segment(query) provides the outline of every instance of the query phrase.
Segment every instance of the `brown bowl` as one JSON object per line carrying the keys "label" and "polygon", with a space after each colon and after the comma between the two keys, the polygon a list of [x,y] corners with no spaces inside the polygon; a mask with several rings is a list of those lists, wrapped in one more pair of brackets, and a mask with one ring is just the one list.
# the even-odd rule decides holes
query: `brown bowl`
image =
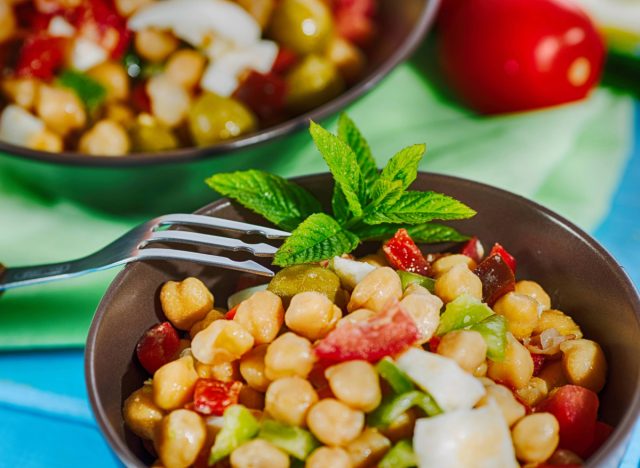
{"label": "brown bowl", "polygon": [[[487,246],[499,241],[518,259],[518,277],[538,281],[550,295],[554,306],[569,313],[583,329],[586,335],[602,345],[609,364],[608,381],[601,395],[601,418],[616,428],[611,437],[587,463],[588,467],[617,466],[640,408],[640,299],[633,285],[615,260],[592,238],[570,222],[529,200],[483,184],[448,176],[420,173],[414,186],[421,190],[435,190],[455,197],[479,211],[476,217],[455,224],[461,231],[478,236]],[[92,407],[98,422],[112,448],[127,466],[139,466],[152,461],[143,448],[140,440],[124,427],[121,410],[124,399],[148,378],[134,359],[136,342],[146,329],[163,319],[158,300],[159,289],[165,281],[196,275],[213,291],[218,304],[226,304],[226,293],[238,278],[237,274],[186,263],[156,261],[128,266],[116,278],[100,304],[90,329],[85,356],[86,380]],[[259,217],[225,200],[220,200],[200,210],[200,214],[264,223]],[[327,203],[331,193],[331,178],[327,173],[295,179]],[[451,246],[430,246],[434,252]]]}

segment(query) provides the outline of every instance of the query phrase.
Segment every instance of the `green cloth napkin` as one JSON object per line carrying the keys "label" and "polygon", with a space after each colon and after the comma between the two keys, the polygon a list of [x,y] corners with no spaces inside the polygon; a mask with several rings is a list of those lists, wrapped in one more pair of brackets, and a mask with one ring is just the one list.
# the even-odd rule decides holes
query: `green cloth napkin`
{"label": "green cloth napkin", "polygon": [[[625,164],[632,135],[632,100],[601,88],[586,101],[549,110],[492,118],[478,117],[448,102],[436,92],[415,64],[409,63],[399,67],[375,90],[347,110],[369,139],[380,165],[396,151],[410,143],[427,142],[428,154],[422,165],[423,170],[453,174],[498,186],[537,200],[566,216],[586,229],[594,228],[608,210],[609,202]],[[0,173],[0,260],[9,266],[59,261],[84,255],[98,249],[142,220],[107,216],[75,205],[62,199],[45,199],[13,182],[6,174]],[[0,301],[0,349],[19,349],[83,345],[93,312],[116,271],[111,271],[51,284],[9,291]],[[325,171],[324,163],[313,147],[309,137],[303,132],[288,139],[280,145],[279,157],[262,158],[260,166],[284,176],[290,176]]]}

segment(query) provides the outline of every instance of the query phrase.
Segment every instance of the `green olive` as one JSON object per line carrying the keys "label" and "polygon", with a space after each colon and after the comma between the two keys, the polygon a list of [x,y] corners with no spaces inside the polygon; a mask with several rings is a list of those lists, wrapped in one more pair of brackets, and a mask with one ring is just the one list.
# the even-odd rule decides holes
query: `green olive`
{"label": "green olive", "polygon": [[323,57],[315,55],[308,55],[290,71],[286,79],[288,85],[287,106],[292,111],[299,112],[311,109],[320,105],[339,95],[344,89],[345,85],[335,65]]}
{"label": "green olive", "polygon": [[176,149],[179,145],[179,141],[171,129],[157,120],[149,114],[140,114],[129,130],[134,152],[155,152]]}
{"label": "green olive", "polygon": [[252,112],[242,103],[232,98],[227,98],[211,93],[206,93],[197,99],[189,112],[188,118],[191,134],[196,144],[200,146],[213,144],[236,137],[256,129],[257,121]]}
{"label": "green olive", "polygon": [[340,290],[340,281],[337,275],[331,271],[317,265],[303,264],[285,268],[277,273],[269,283],[268,290],[281,297],[286,306],[295,294],[303,292],[312,291],[321,293],[325,295],[333,302],[335,302]]}
{"label": "green olive", "polygon": [[272,15],[269,30],[270,36],[285,47],[302,54],[321,52],[326,45],[332,34],[333,26],[333,20],[330,10],[322,0],[281,0]]}

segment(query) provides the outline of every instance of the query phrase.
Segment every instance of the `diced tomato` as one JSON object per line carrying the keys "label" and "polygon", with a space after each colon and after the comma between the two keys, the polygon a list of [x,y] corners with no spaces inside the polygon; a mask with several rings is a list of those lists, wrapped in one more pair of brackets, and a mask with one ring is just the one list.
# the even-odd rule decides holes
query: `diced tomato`
{"label": "diced tomato", "polygon": [[484,250],[483,246],[478,237],[474,236],[468,241],[464,244],[460,252],[460,253],[469,257],[475,261],[476,263],[480,263],[484,255]]}
{"label": "diced tomato", "polygon": [[33,2],[24,2],[14,5],[14,10],[19,26],[27,30],[32,34],[39,33],[47,29],[51,19],[55,15],[38,11]]}
{"label": "diced tomato", "polygon": [[389,239],[383,246],[383,250],[390,264],[397,269],[428,276],[432,267],[427,261],[413,240],[405,229],[399,229],[396,233],[393,238]]}
{"label": "diced tomato", "polygon": [[295,65],[298,60],[297,54],[291,50],[283,47],[280,47],[272,68],[271,72],[280,75],[284,75]]}
{"label": "diced tomato", "polygon": [[169,322],[162,322],[152,327],[144,333],[138,342],[136,348],[136,353],[139,361],[144,368],[151,374],[161,367],[175,358],[180,348],[180,339],[176,330]]}
{"label": "diced tomato", "polygon": [[252,110],[263,120],[270,120],[277,116],[281,112],[285,105],[287,86],[285,80],[273,73],[266,74],[262,74],[252,70],[241,83],[235,92],[233,96],[244,103]]}
{"label": "diced tomato", "polygon": [[430,352],[437,352],[437,349],[441,341],[441,337],[434,335],[429,341],[428,343]]}
{"label": "diced tomato", "polygon": [[554,415],[558,421],[560,441],[558,447],[570,450],[583,458],[588,457],[595,438],[596,422],[599,403],[596,393],[586,388],[574,385],[565,385],[556,390],[551,396],[537,407],[536,412],[548,412]]}
{"label": "diced tomato", "polygon": [[62,67],[68,42],[67,38],[58,37],[54,37],[44,34],[39,34],[27,38],[20,51],[16,68],[17,75],[23,77],[31,77],[46,80],[52,79],[56,71]]}
{"label": "diced tomato", "polygon": [[336,29],[340,36],[360,46],[365,46],[370,43],[375,34],[375,24],[372,17],[375,15],[376,5],[374,0],[336,0],[333,5]]}
{"label": "diced tomato", "polygon": [[202,378],[197,380],[194,391],[193,405],[193,409],[199,413],[205,415],[209,415],[222,416],[226,408],[230,406],[238,403],[239,394],[243,384],[239,381],[224,382],[213,379],[204,379]]}
{"label": "diced tomato", "polygon": [[505,262],[511,269],[515,275],[516,267],[516,261],[514,257],[506,251],[506,250],[500,243],[495,243],[489,255],[489,256],[497,254],[501,256]]}
{"label": "diced tomato", "polygon": [[98,44],[110,53],[111,58],[118,59],[124,55],[130,41],[131,34],[127,27],[126,19],[120,16],[114,6],[112,0],[88,0],[81,3],[79,7],[72,11],[67,12],[68,18],[74,26],[78,29],[81,36]]}
{"label": "diced tomato", "polygon": [[151,113],[151,102],[146,90],[146,82],[139,82],[132,87],[131,94],[131,102],[136,110],[141,112]]}
{"label": "diced tomato", "polygon": [[497,254],[493,254],[483,260],[476,268],[473,272],[482,280],[483,290],[483,300],[491,306],[501,297],[508,292],[515,290],[515,277],[513,271],[506,263],[501,255]]}
{"label": "diced tomato", "polygon": [[225,319],[229,320],[233,320],[235,316],[238,309],[239,305],[236,305],[236,306],[229,310],[225,315]]}
{"label": "diced tomato", "polygon": [[378,361],[384,357],[400,353],[415,343],[420,338],[420,333],[412,317],[395,302],[378,314],[364,322],[347,323],[340,327],[335,329],[319,342],[315,349],[315,353],[320,361],[342,362],[352,360],[366,360],[373,363]]}
{"label": "diced tomato", "polygon": [[593,442],[588,451],[588,456],[590,456],[594,453],[604,444],[611,434],[613,432],[614,428],[610,425],[601,421],[597,421],[595,425]]}
{"label": "diced tomato", "polygon": [[533,353],[530,353],[533,361],[534,367],[533,376],[537,376],[541,370],[546,360],[545,355]]}

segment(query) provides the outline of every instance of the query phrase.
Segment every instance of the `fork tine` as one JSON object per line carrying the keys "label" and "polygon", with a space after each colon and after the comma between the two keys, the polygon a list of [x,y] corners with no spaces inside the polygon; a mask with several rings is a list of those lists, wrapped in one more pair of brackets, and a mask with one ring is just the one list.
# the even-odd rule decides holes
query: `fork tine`
{"label": "fork tine", "polygon": [[242,261],[236,261],[223,257],[214,255],[178,250],[159,248],[150,248],[140,250],[135,260],[177,260],[186,261],[240,271],[270,277],[274,276],[274,272],[256,262],[250,260]]}
{"label": "fork tine", "polygon": [[187,214],[169,214],[157,218],[158,226],[164,226],[178,224],[194,226],[218,228],[224,230],[250,234],[258,234],[271,239],[284,239],[290,236],[289,232],[257,225],[208,216]]}
{"label": "fork tine", "polygon": [[246,243],[238,239],[229,238],[185,231],[169,230],[151,232],[151,236],[143,241],[141,247],[153,242],[174,242],[191,244],[217,247],[234,251],[246,251],[251,253],[256,256],[272,256],[276,253],[277,248],[265,243],[252,244]]}

